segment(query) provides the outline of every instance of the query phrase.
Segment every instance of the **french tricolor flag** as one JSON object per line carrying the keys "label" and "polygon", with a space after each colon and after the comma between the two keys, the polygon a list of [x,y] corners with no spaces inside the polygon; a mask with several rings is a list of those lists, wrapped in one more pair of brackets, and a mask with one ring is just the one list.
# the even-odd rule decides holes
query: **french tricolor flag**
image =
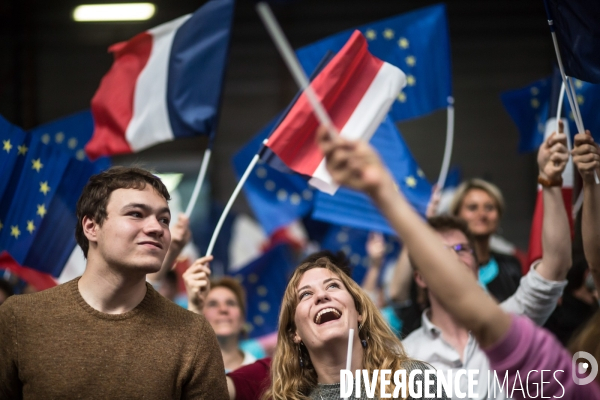
{"label": "french tricolor flag", "polygon": [[137,35],[128,41],[115,44],[108,49],[114,56],[114,62],[110,70],[103,78],[97,91],[92,100],[92,111],[95,123],[94,135],[84,149],[91,159],[106,155],[135,152],[159,143],[177,138],[198,135],[215,135],[216,125],[229,42],[235,0],[210,0],[193,14],[186,15]]}
{"label": "french tricolor flag", "polygon": [[[369,53],[366,39],[359,31],[355,31],[345,45],[323,69],[312,82],[311,86],[327,111],[341,136],[353,140],[361,139],[368,141],[383,120],[400,91],[406,84],[405,74],[398,68],[375,57]],[[309,183],[323,192],[334,194],[338,187],[333,181],[326,169],[324,157],[316,143],[315,132],[319,123],[305,94],[302,94],[281,123],[273,133],[266,144],[289,168],[298,173],[310,178]]]}

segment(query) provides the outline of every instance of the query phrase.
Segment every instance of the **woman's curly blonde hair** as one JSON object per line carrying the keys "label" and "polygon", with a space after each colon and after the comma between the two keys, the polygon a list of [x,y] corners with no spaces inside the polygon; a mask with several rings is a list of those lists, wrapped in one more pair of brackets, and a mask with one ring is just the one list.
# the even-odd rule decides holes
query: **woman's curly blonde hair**
{"label": "woman's curly blonde hair", "polygon": [[[362,316],[362,326],[359,333],[363,339],[367,339],[368,344],[363,353],[363,369],[368,370],[370,374],[377,369],[399,370],[404,368],[405,363],[410,361],[406,354],[400,341],[389,328],[379,310],[360,286],[327,258],[323,257],[313,262],[305,262],[296,269],[288,284],[283,299],[280,313],[277,345],[271,367],[271,385],[263,395],[261,399],[286,400],[294,400],[307,399],[311,391],[317,387],[317,375],[311,361],[306,347],[294,343],[296,328],[294,320],[298,300],[296,291],[300,280],[306,271],[316,268],[324,268],[334,273],[342,282],[354,300],[357,312]],[[304,367],[300,368],[299,359],[299,351],[303,353]],[[394,391],[393,382],[387,392]],[[380,385],[379,378],[376,386],[378,394]]]}

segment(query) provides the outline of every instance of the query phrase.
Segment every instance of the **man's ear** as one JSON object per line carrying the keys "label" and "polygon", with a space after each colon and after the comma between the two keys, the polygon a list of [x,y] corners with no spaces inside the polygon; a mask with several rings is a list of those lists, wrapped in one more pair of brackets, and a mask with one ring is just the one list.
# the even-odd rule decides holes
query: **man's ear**
{"label": "man's ear", "polygon": [[99,225],[90,217],[88,216],[84,216],[82,220],[82,226],[84,235],[85,235],[89,242],[97,242],[97,238]]}
{"label": "man's ear", "polygon": [[415,281],[420,288],[427,288],[427,285],[421,274],[417,271],[414,272],[414,277]]}

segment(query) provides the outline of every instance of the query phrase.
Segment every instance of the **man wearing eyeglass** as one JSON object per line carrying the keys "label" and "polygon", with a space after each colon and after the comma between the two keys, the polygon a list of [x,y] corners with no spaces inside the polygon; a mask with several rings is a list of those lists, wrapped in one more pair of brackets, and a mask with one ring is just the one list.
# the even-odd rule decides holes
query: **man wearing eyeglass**
{"label": "man wearing eyeglass", "polygon": [[[561,191],[562,173],[565,168],[568,157],[565,133],[551,135],[540,148],[538,159],[540,177],[539,181],[543,187],[544,214],[542,239],[543,245],[543,258],[534,264],[527,275],[523,277],[516,292],[500,305],[504,310],[512,313],[526,315],[539,325],[543,325],[554,309],[567,283],[565,279],[571,264],[571,244],[570,229]],[[428,362],[447,376],[449,369],[453,371],[453,380],[459,370],[479,370],[479,375],[475,377],[478,381],[475,390],[478,399],[508,399],[497,387],[494,393],[492,380],[488,384],[489,361],[471,334],[464,328],[456,323],[432,293],[428,293],[430,308],[422,313],[422,326],[402,341],[408,355],[413,358]],[[447,216],[437,216],[428,220],[433,229],[437,231],[448,251],[448,257],[456,257],[477,276],[478,272],[478,263],[473,248],[473,241],[465,222],[455,217]],[[419,273],[416,265],[415,280],[420,287],[427,288],[427,283]],[[467,393],[467,374],[460,381],[458,391]],[[500,383],[504,377],[499,376]],[[458,393],[456,388],[452,394]],[[493,379],[493,372],[489,376]]]}

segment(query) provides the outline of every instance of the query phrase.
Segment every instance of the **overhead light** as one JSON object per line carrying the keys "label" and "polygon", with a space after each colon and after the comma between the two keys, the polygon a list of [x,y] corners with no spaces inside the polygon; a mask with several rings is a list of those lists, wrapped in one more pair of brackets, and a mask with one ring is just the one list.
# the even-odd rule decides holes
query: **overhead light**
{"label": "overhead light", "polygon": [[90,4],[77,6],[72,14],[75,21],[83,22],[94,21],[139,21],[151,19],[155,12],[155,5],[151,3],[122,3],[118,4]]}

